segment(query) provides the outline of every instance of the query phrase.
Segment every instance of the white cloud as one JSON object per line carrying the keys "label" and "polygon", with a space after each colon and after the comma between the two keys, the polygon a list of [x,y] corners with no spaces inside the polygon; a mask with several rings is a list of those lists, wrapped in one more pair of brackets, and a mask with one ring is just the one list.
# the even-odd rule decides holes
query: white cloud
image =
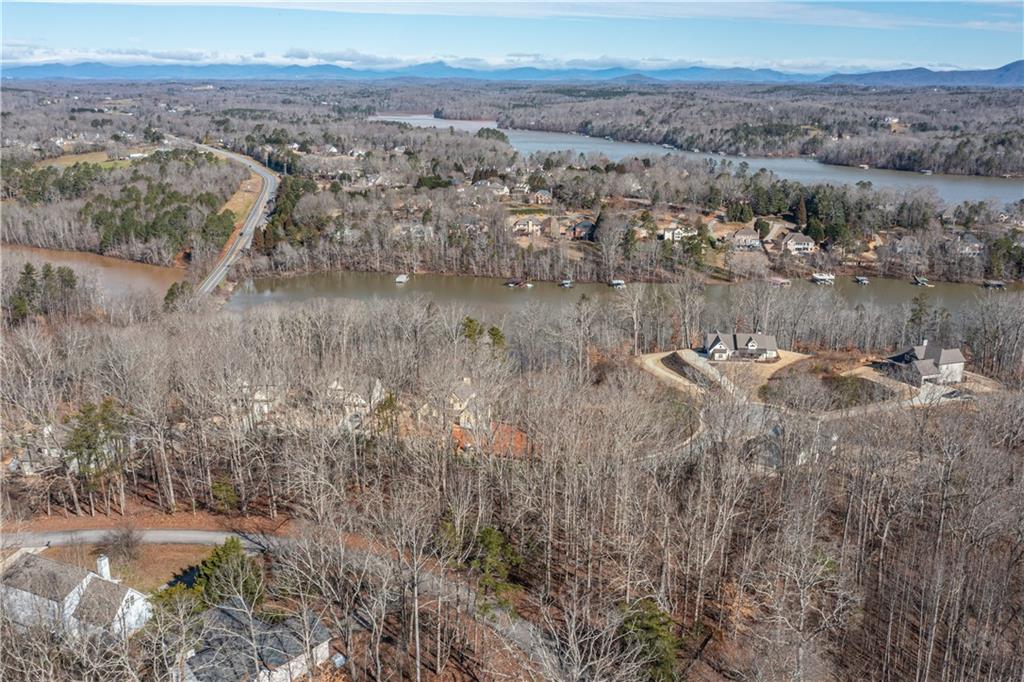
{"label": "white cloud", "polygon": [[248,53],[189,50],[149,50],[138,48],[110,49],[55,49],[25,42],[5,41],[2,47],[2,62],[8,66],[48,63],[77,63],[94,61],[117,65],[158,64],[244,64],[303,65],[332,64],[360,70],[388,70],[430,62],[443,61],[452,66],[485,71],[504,68],[531,67],[542,69],[599,69],[619,67],[635,70],[661,70],[696,66],[718,68],[766,68],[795,73],[853,72],[905,68],[923,66],[934,69],[946,70],[959,68],[947,63],[911,63],[889,60],[861,59],[855,61],[822,59],[723,60],[713,61],[651,57],[620,57],[613,55],[581,56],[558,58],[538,53],[512,52],[500,58],[490,59],[452,54],[436,54],[385,56],[369,54],[353,50],[320,51],[303,48],[292,48],[282,53],[271,53],[264,50]]}
{"label": "white cloud", "polygon": [[[828,1],[722,0],[715,2],[700,0],[678,0],[674,2],[624,2],[620,0],[599,0],[548,2],[541,0],[478,0],[474,2],[452,2],[444,0],[385,1],[375,2],[336,0],[211,0],[205,3],[194,0],[86,0],[108,4],[147,5],[209,5],[370,14],[464,16],[515,18],[586,18],[687,19],[742,19],[801,25],[831,26],[849,28],[892,29],[913,27],[950,28],[1022,33],[1020,2],[996,0],[968,0],[956,4],[976,6],[980,17],[966,22],[927,17],[915,12],[900,12],[899,3],[879,2],[854,2],[843,4]],[[33,0],[42,3],[67,3],[75,0]],[[911,0],[910,4],[925,4]]]}

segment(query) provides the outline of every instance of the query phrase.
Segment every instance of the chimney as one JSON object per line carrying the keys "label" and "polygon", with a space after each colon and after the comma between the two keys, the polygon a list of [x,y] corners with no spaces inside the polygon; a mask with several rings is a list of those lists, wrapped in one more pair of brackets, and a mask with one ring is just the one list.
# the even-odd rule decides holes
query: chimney
{"label": "chimney", "polygon": [[111,580],[110,566],[108,556],[101,554],[97,556],[96,565],[97,572],[100,577],[106,580]]}

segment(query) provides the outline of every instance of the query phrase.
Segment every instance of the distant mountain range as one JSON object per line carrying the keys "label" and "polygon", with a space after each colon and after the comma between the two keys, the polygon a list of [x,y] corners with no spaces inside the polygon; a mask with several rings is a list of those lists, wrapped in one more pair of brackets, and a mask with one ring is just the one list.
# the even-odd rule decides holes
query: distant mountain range
{"label": "distant mountain range", "polygon": [[757,83],[810,83],[908,87],[959,86],[1024,87],[1024,59],[996,69],[965,71],[934,71],[922,68],[854,74],[796,74],[767,69],[692,67],[657,70],[640,70],[618,67],[599,69],[543,69],[528,67],[481,70],[458,67],[439,61],[385,70],[355,69],[326,64],[310,66],[258,64],[198,64],[113,65],[95,62],[15,66],[3,69],[4,79],[149,80],[374,80],[397,79],[451,79],[505,81],[562,82],[595,81],[632,83],[701,82]]}
{"label": "distant mountain range", "polygon": [[1001,87],[1024,87],[1024,60],[1018,60],[999,68],[987,70],[935,71],[925,68],[919,68],[855,74],[835,74],[822,79],[826,83],[872,86],[914,86],[937,87],[974,86]]}

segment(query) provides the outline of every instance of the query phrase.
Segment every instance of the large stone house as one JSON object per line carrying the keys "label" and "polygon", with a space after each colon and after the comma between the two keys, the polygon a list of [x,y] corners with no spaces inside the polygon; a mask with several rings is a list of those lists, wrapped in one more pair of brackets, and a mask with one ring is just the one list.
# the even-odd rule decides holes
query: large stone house
{"label": "large stone house", "polygon": [[120,638],[126,638],[145,625],[151,615],[151,605],[143,594],[111,580],[108,559],[102,555],[97,558],[97,571],[93,572],[31,553],[25,553],[16,558],[4,569],[0,582],[0,600],[4,613],[16,623],[26,627],[34,626],[59,627],[76,634],[88,634],[105,633]]}
{"label": "large stone house", "polygon": [[727,333],[714,332],[706,335],[704,349],[710,361],[740,360],[770,361],[779,358],[777,344],[775,336],[757,333]]}
{"label": "large stone house", "polygon": [[949,384],[963,382],[965,359],[959,348],[943,348],[935,344],[929,344],[926,338],[920,345],[907,348],[887,358],[888,364],[902,380],[919,386],[926,382],[938,384]]}

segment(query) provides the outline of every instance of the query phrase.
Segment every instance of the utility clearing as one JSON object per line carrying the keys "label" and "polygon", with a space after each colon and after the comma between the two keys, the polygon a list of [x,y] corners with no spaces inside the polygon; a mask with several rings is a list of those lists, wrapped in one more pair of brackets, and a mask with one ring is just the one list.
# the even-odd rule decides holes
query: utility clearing
{"label": "utility clearing", "polygon": [[235,217],[234,228],[229,238],[225,243],[220,255],[222,259],[228,248],[239,236],[248,216],[262,189],[263,180],[257,173],[251,172],[249,178],[243,181],[236,192],[230,197],[221,210],[231,210]]}

